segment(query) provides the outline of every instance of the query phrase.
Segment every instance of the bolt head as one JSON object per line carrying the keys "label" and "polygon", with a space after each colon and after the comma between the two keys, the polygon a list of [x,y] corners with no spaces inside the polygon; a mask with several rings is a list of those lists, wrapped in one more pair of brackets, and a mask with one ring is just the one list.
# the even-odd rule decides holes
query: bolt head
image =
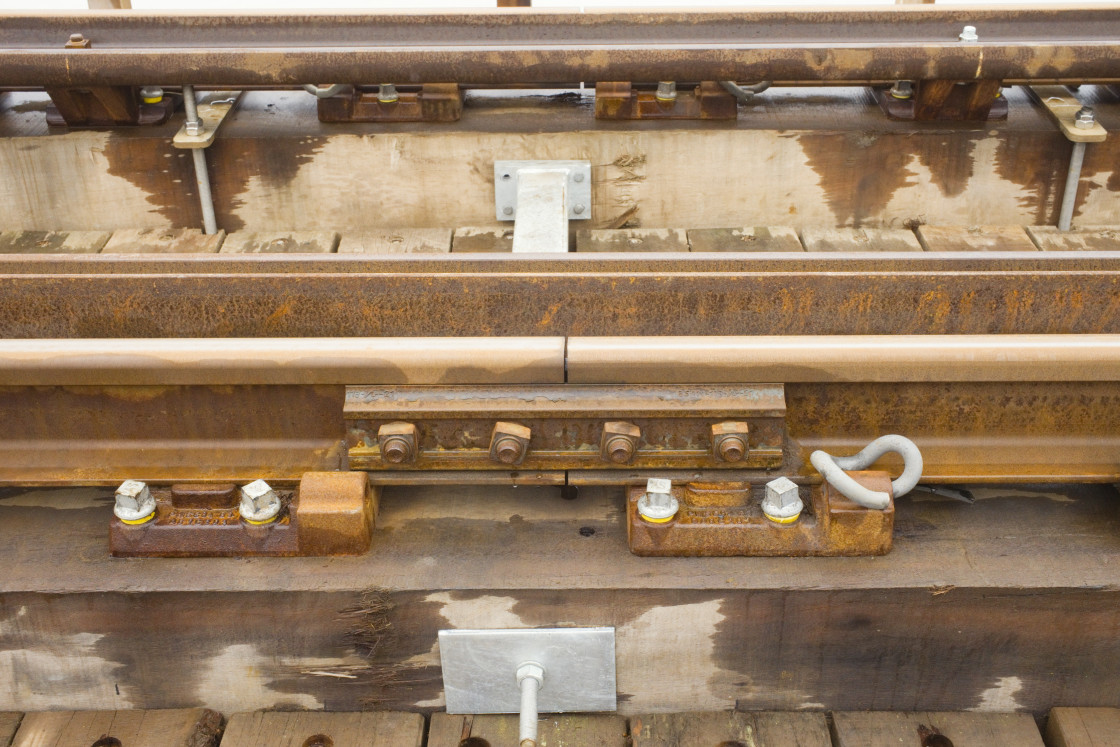
{"label": "bolt head", "polygon": [[666,479],[652,478],[647,481],[647,490],[637,501],[637,511],[640,517],[649,523],[660,524],[668,523],[675,517],[679,510],[679,502],[671,493],[671,481]]}
{"label": "bolt head", "polygon": [[649,493],[671,494],[672,483],[670,479],[658,478],[649,478],[647,481],[646,491]]}
{"label": "bolt head", "polygon": [[586,208],[583,204],[576,204],[573,208],[573,212],[577,215],[581,215],[585,212]]}
{"label": "bolt head", "polygon": [[281,506],[280,498],[265,480],[256,480],[241,488],[241,499],[239,510],[242,517],[250,521],[260,523],[272,520],[279,514]]}
{"label": "bolt head", "polygon": [[504,206],[503,209],[503,214],[509,216],[513,215],[515,209],[511,206]]}
{"label": "bolt head", "polygon": [[72,33],[69,38],[70,42],[77,43],[84,41],[84,36],[80,33]]}
{"label": "bolt head", "polygon": [[975,26],[966,25],[959,36],[959,40],[963,42],[978,42],[978,34]]}
{"label": "bolt head", "polygon": [[577,183],[581,183],[585,180],[584,174],[580,173],[573,174],[573,181]]}
{"label": "bolt head", "polygon": [[793,523],[798,518],[804,507],[799,494],[799,487],[786,477],[780,477],[766,484],[765,493],[762,503],[762,508],[764,515],[771,520],[781,524]]}
{"label": "bolt head", "polygon": [[146,483],[136,480],[125,480],[117,489],[115,496],[114,514],[120,519],[127,522],[138,522],[154,515],[156,503]]}

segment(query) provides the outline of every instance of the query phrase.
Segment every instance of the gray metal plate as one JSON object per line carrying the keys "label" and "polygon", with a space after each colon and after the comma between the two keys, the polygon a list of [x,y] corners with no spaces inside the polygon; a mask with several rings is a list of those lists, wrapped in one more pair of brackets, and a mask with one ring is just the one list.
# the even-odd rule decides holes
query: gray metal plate
{"label": "gray metal plate", "polygon": [[539,713],[616,711],[616,685],[614,629],[605,627],[495,630],[439,630],[439,642],[447,712],[453,714],[516,713],[520,712],[520,690],[515,675],[520,664],[531,661],[541,664],[546,672],[538,697]]}
{"label": "gray metal plate", "polygon": [[[591,218],[591,168],[590,161],[571,160],[504,160],[494,162],[495,203],[496,217],[499,221],[515,220],[517,205],[517,170],[523,168],[568,168],[570,172],[568,176],[568,219],[573,220],[585,220]],[[584,209],[580,212],[576,212],[576,205],[582,205]],[[512,208],[512,212],[506,213],[505,208]]]}

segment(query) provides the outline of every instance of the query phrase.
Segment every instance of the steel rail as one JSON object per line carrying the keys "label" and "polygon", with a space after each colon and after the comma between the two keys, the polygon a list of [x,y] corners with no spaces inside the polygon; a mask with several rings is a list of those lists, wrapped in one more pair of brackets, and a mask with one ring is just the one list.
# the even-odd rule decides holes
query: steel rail
{"label": "steel rail", "polygon": [[[466,84],[532,83],[565,80],[766,80],[839,82],[914,79],[1081,81],[1120,79],[1120,5],[1059,8],[976,8],[912,6],[845,9],[822,12],[760,10],[673,12],[448,12],[276,14],[174,14],[118,13],[16,14],[0,15],[0,86],[64,86],[130,84],[299,85],[311,82],[365,83],[388,80],[400,83],[454,81]],[[977,43],[958,39],[965,23],[977,27]],[[71,34],[81,34],[90,48],[64,48]]]}
{"label": "steel rail", "polygon": [[1100,335],[937,335],[567,338],[301,338],[0,340],[0,386],[145,385],[302,385],[563,384],[580,385],[686,384],[762,382],[794,383],[1071,382],[1120,382],[1120,334]]}

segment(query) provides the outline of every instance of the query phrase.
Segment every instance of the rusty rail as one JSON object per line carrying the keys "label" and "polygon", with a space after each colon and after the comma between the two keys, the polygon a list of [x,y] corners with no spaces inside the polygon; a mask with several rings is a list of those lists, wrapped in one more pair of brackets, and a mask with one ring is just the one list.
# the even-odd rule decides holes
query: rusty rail
{"label": "rusty rail", "polygon": [[[300,85],[314,81],[361,82],[391,80],[403,83],[450,81],[481,84],[616,80],[732,80],[817,81],[833,83],[929,79],[1075,82],[1120,80],[1120,13],[1117,6],[983,9],[899,6],[829,11],[643,12],[408,12],[389,14],[162,14],[120,13],[12,14],[0,16],[0,86],[155,84],[238,85]],[[959,40],[964,23],[977,27],[978,42]],[[72,34],[81,34],[81,48],[65,48]]]}

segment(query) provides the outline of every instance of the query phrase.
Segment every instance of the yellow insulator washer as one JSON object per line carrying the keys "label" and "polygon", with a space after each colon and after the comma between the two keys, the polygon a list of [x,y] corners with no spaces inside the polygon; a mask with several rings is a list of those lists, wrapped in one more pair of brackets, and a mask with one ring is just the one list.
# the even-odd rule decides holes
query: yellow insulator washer
{"label": "yellow insulator washer", "polygon": [[645,521],[656,524],[663,524],[671,522],[675,517],[675,515],[662,519],[658,519],[649,517],[639,512],[639,516]]}
{"label": "yellow insulator washer", "polygon": [[256,521],[243,517],[242,518],[246,523],[257,526],[269,524],[275,522],[278,517],[278,515],[265,520],[260,521]]}
{"label": "yellow insulator washer", "polygon": [[131,520],[121,519],[118,517],[121,522],[128,525],[138,525],[146,523],[154,519],[155,515],[155,510],[152,513],[145,517],[139,519]]}
{"label": "yellow insulator washer", "polygon": [[763,514],[770,520],[778,524],[785,525],[791,524],[797,521],[800,516],[800,511],[799,513],[787,518],[776,517],[769,514]]}

